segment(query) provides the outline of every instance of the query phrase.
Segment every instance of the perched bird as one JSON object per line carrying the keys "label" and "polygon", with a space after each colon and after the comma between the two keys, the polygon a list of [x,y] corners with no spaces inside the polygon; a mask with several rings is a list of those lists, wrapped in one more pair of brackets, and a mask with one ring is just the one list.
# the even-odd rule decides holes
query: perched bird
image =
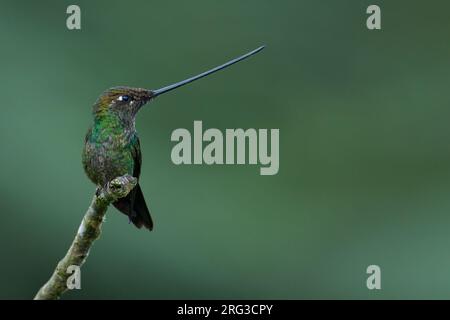
{"label": "perched bird", "polygon": [[[139,179],[142,163],[142,159],[139,139],[135,127],[135,121],[136,115],[141,108],[153,98],[225,68],[263,50],[264,45],[246,54],[217,67],[190,78],[156,90],[151,90],[139,88],[121,87],[114,87],[107,90],[98,98],[93,107],[94,123],[89,129],[85,138],[85,143],[82,155],[83,166],[88,178],[99,187],[103,187],[110,181],[122,175],[129,174]],[[120,199],[113,203],[116,208],[129,217],[130,221],[138,228],[144,227],[152,231],[153,223],[139,183],[126,197]]]}

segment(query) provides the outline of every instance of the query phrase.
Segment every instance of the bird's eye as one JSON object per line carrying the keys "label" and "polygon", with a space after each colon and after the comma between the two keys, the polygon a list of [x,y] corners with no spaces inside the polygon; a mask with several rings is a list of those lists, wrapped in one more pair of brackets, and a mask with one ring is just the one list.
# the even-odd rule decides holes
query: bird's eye
{"label": "bird's eye", "polygon": [[123,95],[119,96],[117,100],[120,101],[126,102],[130,100],[130,96],[126,95]]}

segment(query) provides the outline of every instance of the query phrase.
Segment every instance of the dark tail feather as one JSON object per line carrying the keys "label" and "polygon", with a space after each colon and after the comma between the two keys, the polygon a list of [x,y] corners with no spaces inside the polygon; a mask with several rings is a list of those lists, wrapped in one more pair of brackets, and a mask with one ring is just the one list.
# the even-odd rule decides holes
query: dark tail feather
{"label": "dark tail feather", "polygon": [[153,228],[153,222],[148,209],[141,189],[139,184],[125,197],[120,199],[112,204],[120,211],[129,217],[130,219],[137,228],[145,227],[151,231]]}

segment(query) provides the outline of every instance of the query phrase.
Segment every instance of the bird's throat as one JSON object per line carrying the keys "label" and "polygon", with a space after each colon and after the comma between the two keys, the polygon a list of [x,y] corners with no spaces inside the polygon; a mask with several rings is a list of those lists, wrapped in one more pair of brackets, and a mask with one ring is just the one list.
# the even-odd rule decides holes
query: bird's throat
{"label": "bird's throat", "polygon": [[134,118],[122,118],[117,115],[113,114],[108,114],[101,117],[96,118],[93,125],[92,130],[91,139],[97,142],[101,142],[118,139],[125,140],[130,140],[135,133],[135,122]]}

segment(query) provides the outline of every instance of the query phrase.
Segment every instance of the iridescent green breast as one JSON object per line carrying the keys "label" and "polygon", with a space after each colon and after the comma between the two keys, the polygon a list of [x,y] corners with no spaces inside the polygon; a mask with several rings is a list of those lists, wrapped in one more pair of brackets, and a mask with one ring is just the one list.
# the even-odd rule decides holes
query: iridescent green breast
{"label": "iridescent green breast", "polygon": [[83,165],[86,173],[93,182],[100,185],[104,185],[108,182],[117,177],[126,174],[135,175],[140,168],[140,156],[139,141],[134,128],[123,127],[120,122],[112,118],[106,118],[101,121],[96,121],[86,135],[85,144],[82,157]]}

